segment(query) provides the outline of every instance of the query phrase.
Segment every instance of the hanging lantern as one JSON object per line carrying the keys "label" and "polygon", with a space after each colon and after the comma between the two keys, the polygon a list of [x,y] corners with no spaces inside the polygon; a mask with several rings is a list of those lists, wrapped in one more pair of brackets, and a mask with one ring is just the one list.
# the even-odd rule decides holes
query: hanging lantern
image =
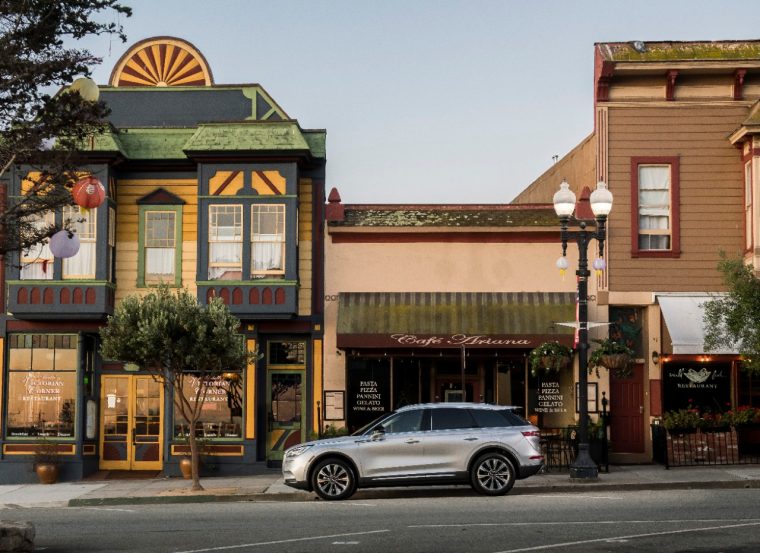
{"label": "hanging lantern", "polygon": [[85,77],[81,77],[72,82],[69,88],[69,91],[78,93],[85,101],[94,102],[98,101],[99,97],[99,87],[92,79]]}
{"label": "hanging lantern", "polygon": [[51,252],[55,257],[62,258],[70,258],[77,254],[80,248],[80,241],[77,235],[67,230],[61,230],[55,234],[50,238],[49,247]]}
{"label": "hanging lantern", "polygon": [[602,258],[596,258],[593,263],[593,268],[595,269],[597,276],[600,276],[602,272],[606,267],[606,263],[604,259]]}
{"label": "hanging lantern", "polygon": [[556,265],[557,267],[560,271],[561,276],[564,278],[565,273],[569,266],[568,259],[564,256],[562,256],[557,260]]}
{"label": "hanging lantern", "polygon": [[72,190],[72,195],[75,203],[85,210],[96,208],[102,204],[105,198],[105,186],[95,177],[90,175],[80,179],[74,186]]}

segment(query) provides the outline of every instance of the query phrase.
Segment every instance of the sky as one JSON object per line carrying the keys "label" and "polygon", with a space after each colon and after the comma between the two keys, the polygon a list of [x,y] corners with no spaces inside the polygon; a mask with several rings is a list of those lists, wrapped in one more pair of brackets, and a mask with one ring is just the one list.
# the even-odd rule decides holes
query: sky
{"label": "sky", "polygon": [[755,0],[717,1],[455,0],[121,0],[134,9],[132,18],[120,18],[129,41],[103,37],[78,43],[104,60],[92,73],[98,84],[107,84],[113,66],[132,43],[154,36],[167,35],[188,40],[205,56],[217,84],[259,83],[301,127],[327,130],[327,190],[337,187],[344,203],[507,203],[552,165],[554,156],[562,157],[593,131],[593,43],[641,40],[724,40],[760,38]]}

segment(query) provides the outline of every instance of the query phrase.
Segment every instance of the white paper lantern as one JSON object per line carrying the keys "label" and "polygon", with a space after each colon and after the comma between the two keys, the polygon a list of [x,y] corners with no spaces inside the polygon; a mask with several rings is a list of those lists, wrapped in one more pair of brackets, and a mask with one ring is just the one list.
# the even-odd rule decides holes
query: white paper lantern
{"label": "white paper lantern", "polygon": [[55,234],[50,238],[49,247],[54,256],[60,258],[70,258],[77,254],[80,248],[80,241],[77,235],[67,230],[61,230]]}
{"label": "white paper lantern", "polygon": [[68,90],[78,92],[84,101],[95,102],[99,99],[99,87],[92,79],[85,77],[77,78],[70,86]]}

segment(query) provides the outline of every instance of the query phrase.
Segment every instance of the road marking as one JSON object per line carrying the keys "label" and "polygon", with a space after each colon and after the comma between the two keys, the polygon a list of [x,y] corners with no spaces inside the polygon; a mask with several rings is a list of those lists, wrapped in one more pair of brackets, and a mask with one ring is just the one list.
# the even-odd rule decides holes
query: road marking
{"label": "road marking", "polygon": [[593,543],[608,542],[613,542],[619,540],[624,540],[637,539],[656,536],[672,535],[696,532],[737,528],[751,526],[760,526],[760,522],[752,522],[752,523],[725,525],[709,527],[658,532],[611,537],[553,544],[508,550],[502,551],[497,553],[520,553],[532,551],[539,551],[548,549],[561,548],[578,545],[584,545]]}
{"label": "road marking", "polygon": [[[467,523],[445,524],[410,525],[406,527],[411,528],[425,528],[468,527],[523,526],[586,525],[608,525],[631,524],[643,524],[666,523],[673,524],[696,523],[716,523],[727,522],[726,519],[686,519],[684,520],[630,520],[588,521],[569,521],[547,522],[515,522],[493,523]],[[760,519],[753,518],[751,519],[732,519],[731,522],[741,522],[753,524],[760,524]]]}
{"label": "road marking", "polygon": [[124,512],[133,513],[137,511],[133,509],[114,508],[108,507],[86,507],[72,507],[72,509],[88,510],[107,511]]}
{"label": "road marking", "polygon": [[255,547],[279,544],[291,543],[307,541],[346,537],[373,534],[386,533],[391,530],[386,529],[372,531],[336,534],[297,538],[270,541],[235,545],[214,547],[201,549],[182,551],[176,553],[200,553],[214,551],[219,551],[244,548],[249,547]]}
{"label": "road marking", "polygon": [[331,545],[357,545],[361,542],[357,541],[336,541],[331,543],[333,544]]}

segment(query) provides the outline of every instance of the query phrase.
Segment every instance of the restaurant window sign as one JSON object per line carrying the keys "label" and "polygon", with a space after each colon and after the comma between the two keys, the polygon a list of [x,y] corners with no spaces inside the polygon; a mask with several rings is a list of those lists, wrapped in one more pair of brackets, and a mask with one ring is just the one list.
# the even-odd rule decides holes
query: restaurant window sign
{"label": "restaurant window sign", "polygon": [[77,399],[78,337],[74,335],[44,334],[11,334],[9,338],[7,423],[6,438],[46,437],[73,438],[75,434]]}
{"label": "restaurant window sign", "polygon": [[689,408],[694,408],[704,411],[720,412],[730,408],[730,363],[704,363],[672,362],[665,365],[663,371],[663,406],[665,411],[672,411]]}
{"label": "restaurant window sign", "polygon": [[347,424],[350,431],[354,431],[371,422],[378,417],[391,410],[391,400],[390,363],[389,358],[349,357],[347,365],[348,375]]}
{"label": "restaurant window sign", "polygon": [[[225,438],[230,439],[242,439],[242,425],[243,401],[242,397],[243,381],[240,371],[203,379],[192,375],[186,375],[183,380],[183,393],[192,406],[197,399],[205,394],[205,399],[202,404],[200,417],[196,425],[196,436],[211,439]],[[174,415],[174,437],[184,437],[190,434],[185,420],[175,402]]]}

